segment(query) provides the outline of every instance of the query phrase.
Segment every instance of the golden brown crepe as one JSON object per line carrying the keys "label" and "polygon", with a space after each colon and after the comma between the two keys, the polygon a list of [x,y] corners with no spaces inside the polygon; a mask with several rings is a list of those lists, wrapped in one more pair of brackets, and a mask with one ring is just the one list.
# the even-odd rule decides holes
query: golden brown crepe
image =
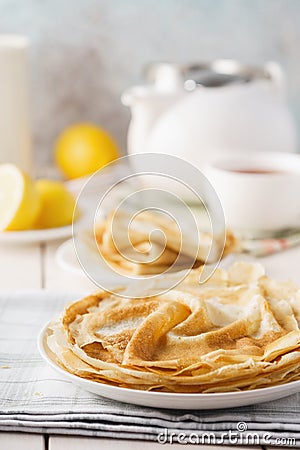
{"label": "golden brown crepe", "polygon": [[101,291],[67,306],[61,318],[50,325],[48,345],[59,364],[72,373],[87,379],[128,388],[159,391],[197,393],[236,391],[270,386],[300,379],[300,290],[291,282],[280,282],[272,280],[265,275],[262,266],[238,261],[227,271],[218,269],[205,284],[199,284],[199,270],[193,270],[180,285],[169,292],[153,297],[146,293],[143,299],[126,298]]}
{"label": "golden brown crepe", "polygon": [[[95,235],[100,253],[109,265],[119,273],[130,275],[146,275],[162,273],[171,268],[175,271],[193,267],[197,268],[206,261],[212,244],[212,236],[210,232],[199,231],[198,239],[192,239],[186,232],[183,241],[181,231],[175,221],[163,215],[150,211],[144,211],[131,220],[131,215],[124,211],[112,211],[107,217],[97,225]],[[226,237],[225,249],[221,248],[223,256],[238,249],[238,242],[232,233],[228,231]],[[152,230],[161,231],[156,233]]]}

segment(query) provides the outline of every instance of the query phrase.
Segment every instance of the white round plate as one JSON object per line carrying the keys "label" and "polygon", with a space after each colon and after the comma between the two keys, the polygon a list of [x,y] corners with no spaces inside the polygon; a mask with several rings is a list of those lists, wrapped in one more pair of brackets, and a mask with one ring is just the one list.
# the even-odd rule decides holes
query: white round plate
{"label": "white round plate", "polygon": [[38,345],[40,353],[43,358],[53,369],[76,385],[88,391],[103,397],[122,402],[151,407],[174,409],[199,409],[197,410],[231,408],[265,402],[282,398],[300,391],[300,380],[277,386],[252,390],[248,391],[223,393],[193,394],[153,392],[130,389],[107,385],[102,383],[84,379],[70,373],[58,365],[47,345],[47,336],[49,332],[48,324],[41,331],[38,340]]}
{"label": "white round plate", "polygon": [[76,255],[74,246],[73,239],[69,239],[60,245],[56,251],[55,257],[58,265],[63,269],[74,274],[78,275],[84,273],[82,267],[81,267]]}
{"label": "white round plate", "polygon": [[[53,228],[32,230],[0,232],[0,243],[7,244],[29,244],[52,241],[57,240],[61,240],[66,239],[71,237],[73,233],[73,225],[71,225]],[[83,207],[80,207],[81,215],[76,222],[76,227],[79,229],[84,229],[88,215],[88,211]]]}
{"label": "white round plate", "polygon": [[[84,256],[84,266],[80,265],[75,249],[73,239],[70,239],[63,243],[62,243],[56,251],[55,258],[58,265],[63,269],[77,275],[86,275],[96,284],[101,288],[113,289],[121,284],[118,278],[114,279],[114,273],[108,269],[105,263],[93,249],[88,245],[84,239],[77,239],[77,246],[80,245],[81,251],[81,256]],[[130,284],[130,278],[122,280],[122,285],[126,286]]]}
{"label": "white round plate", "polygon": [[19,231],[14,231],[0,232],[0,243],[20,244],[45,242],[48,241],[63,239],[69,238],[72,234],[72,225],[67,226],[55,228],[33,230]]}

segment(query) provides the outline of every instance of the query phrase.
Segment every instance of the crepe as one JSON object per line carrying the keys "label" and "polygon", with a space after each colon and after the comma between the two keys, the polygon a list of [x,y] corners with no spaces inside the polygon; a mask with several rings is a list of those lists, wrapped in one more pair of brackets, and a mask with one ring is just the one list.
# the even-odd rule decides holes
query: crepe
{"label": "crepe", "polygon": [[181,393],[186,392],[200,393],[238,391],[270,386],[300,379],[300,290],[291,282],[278,282],[267,277],[262,266],[238,261],[227,271],[218,269],[207,282],[199,285],[199,270],[192,270],[185,280],[174,289],[157,296],[149,297],[149,292],[141,299],[123,298],[121,289],[118,296],[101,291],[68,305],[60,318],[52,323],[49,330],[48,345],[58,363],[68,371],[83,378],[127,388]]}
{"label": "crepe", "polygon": [[[207,260],[212,244],[212,234],[204,231],[198,231],[198,236],[187,232],[183,233],[176,222],[166,216],[150,211],[144,211],[132,219],[128,212],[120,210],[111,212],[106,218],[97,224],[95,235],[99,251],[106,262],[120,274],[135,275],[146,275],[163,273],[168,270],[176,271],[192,267],[197,268]],[[218,253],[223,256],[238,249],[238,242],[232,233],[228,231],[226,237],[225,248],[223,242],[217,243],[221,247]]]}

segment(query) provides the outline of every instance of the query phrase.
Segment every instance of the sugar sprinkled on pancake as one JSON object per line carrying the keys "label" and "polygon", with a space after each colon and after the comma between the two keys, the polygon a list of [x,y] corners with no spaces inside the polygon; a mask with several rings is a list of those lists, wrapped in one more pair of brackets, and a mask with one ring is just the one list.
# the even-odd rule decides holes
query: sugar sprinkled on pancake
{"label": "sugar sprinkled on pancake", "polygon": [[198,284],[199,270],[193,270],[183,282],[169,292],[151,298],[145,291],[145,299],[132,299],[114,295],[101,291],[67,306],[61,318],[51,324],[48,345],[59,363],[70,372],[87,379],[129,388],[175,392],[223,392],[251,389],[285,383],[300,378],[300,291],[292,282],[278,282],[267,277],[261,265],[238,262],[226,271],[219,268],[205,284]]}

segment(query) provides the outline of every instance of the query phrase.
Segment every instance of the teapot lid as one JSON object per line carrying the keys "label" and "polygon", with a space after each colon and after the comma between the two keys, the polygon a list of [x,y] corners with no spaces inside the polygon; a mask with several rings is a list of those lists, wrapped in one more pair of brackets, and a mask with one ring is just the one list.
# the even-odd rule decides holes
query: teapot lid
{"label": "teapot lid", "polygon": [[172,72],[180,77],[186,90],[194,90],[197,86],[201,86],[209,88],[224,86],[230,84],[235,84],[248,83],[258,79],[270,80],[272,77],[267,66],[261,67],[244,64],[236,60],[223,59],[219,59],[211,62],[204,63],[190,64],[162,63],[156,63],[148,65],[145,72],[146,78],[150,81],[160,84],[161,79],[169,76]]}

